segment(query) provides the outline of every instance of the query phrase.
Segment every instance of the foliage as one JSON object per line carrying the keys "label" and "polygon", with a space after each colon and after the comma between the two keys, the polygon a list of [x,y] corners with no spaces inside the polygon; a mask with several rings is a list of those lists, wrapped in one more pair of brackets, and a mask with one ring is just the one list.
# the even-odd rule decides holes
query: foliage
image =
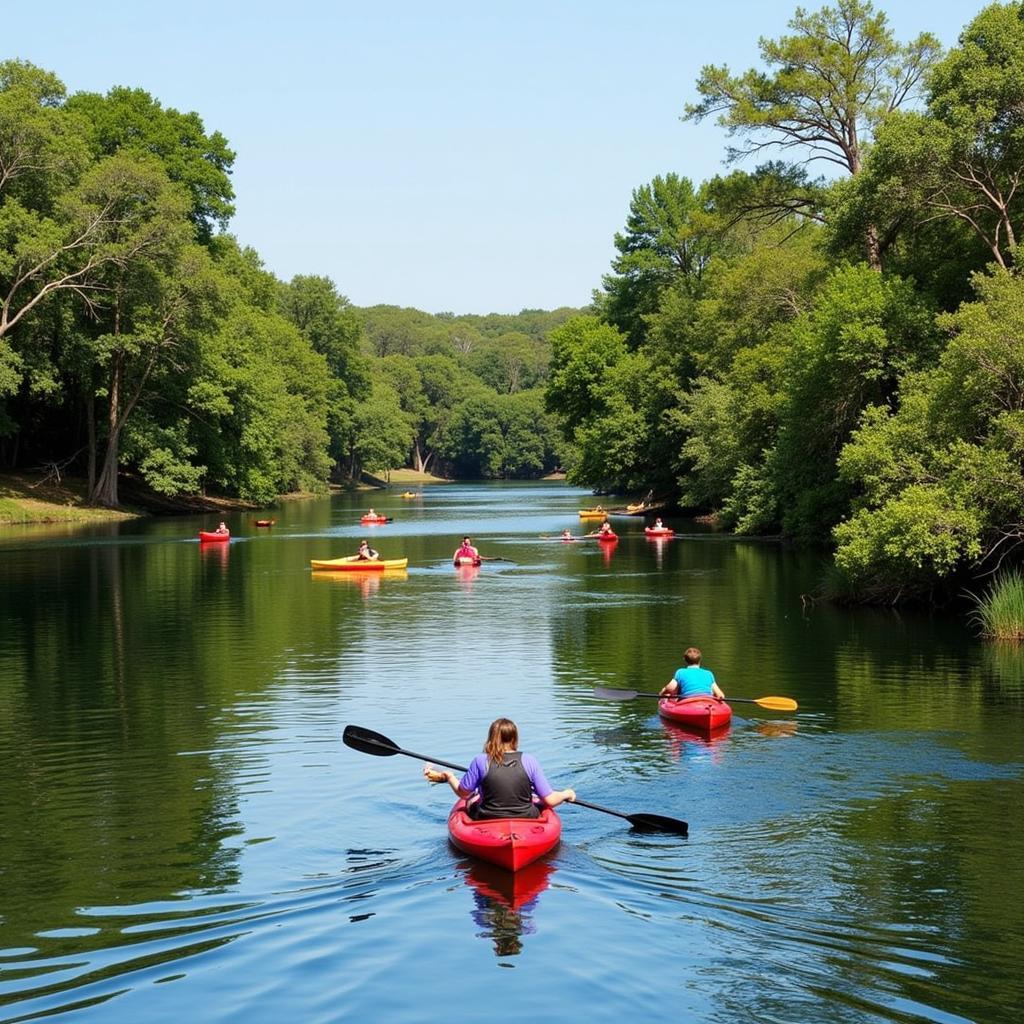
{"label": "foliage", "polygon": [[577,316],[568,321],[551,333],[552,357],[545,397],[546,408],[560,417],[566,439],[571,440],[578,425],[603,410],[603,381],[608,370],[626,356],[626,339],[616,328],[602,323],[594,316]]}
{"label": "foliage", "polygon": [[662,292],[675,285],[691,294],[695,292],[708,261],[716,248],[717,226],[704,198],[687,178],[670,173],[634,190],[624,233],[616,233],[614,243],[619,254],[612,262],[613,273],[605,276],[603,282],[605,294],[599,302],[603,318],[624,332],[633,347],[645,340],[645,318],[657,311]]}
{"label": "foliage", "polygon": [[839,458],[840,474],[862,492],[855,513],[836,528],[837,564],[868,593],[916,593],[934,586],[947,576],[975,562],[998,559],[1017,542],[1024,515],[1024,299],[1024,281],[1014,274],[998,270],[974,278],[978,300],[938,319],[941,326],[954,334],[935,369],[905,377],[897,408],[871,407]]}
{"label": "foliage", "polygon": [[201,240],[208,241],[215,226],[225,227],[234,210],[234,194],[229,177],[235,156],[221,132],[206,133],[202,120],[196,112],[184,113],[165,107],[143,90],[115,87],[106,94],[78,93],[68,99],[66,109],[87,124],[90,145],[96,158],[122,153],[156,157],[172,181],[182,184],[190,196],[190,216]]}
{"label": "foliage", "polygon": [[536,390],[507,395],[482,392],[469,397],[455,409],[445,429],[441,446],[444,457],[450,460],[459,476],[482,478],[536,477],[552,469],[557,463],[554,425],[544,411],[542,393]]}
{"label": "foliage", "polygon": [[[775,149],[798,154],[790,188],[774,188],[768,201],[763,193],[747,208],[762,213],[775,207],[779,212],[818,215],[821,201],[817,190],[808,190],[800,172],[801,160],[822,161],[856,176],[862,169],[865,147],[879,123],[913,96],[940,52],[935,36],[924,32],[908,45],[896,43],[883,12],[876,12],[867,0],[838,0],[836,6],[811,13],[799,8],[789,24],[793,34],[759,41],[762,60],[769,70],[751,69],[737,76],[724,66],[704,66],[697,84],[702,100],[686,106],[684,118],[699,121],[714,114],[731,135],[745,138],[743,147],[728,149],[729,161]],[[881,265],[874,225],[868,225],[866,256],[875,268]],[[775,182],[786,179],[786,165],[774,164],[768,180]]]}

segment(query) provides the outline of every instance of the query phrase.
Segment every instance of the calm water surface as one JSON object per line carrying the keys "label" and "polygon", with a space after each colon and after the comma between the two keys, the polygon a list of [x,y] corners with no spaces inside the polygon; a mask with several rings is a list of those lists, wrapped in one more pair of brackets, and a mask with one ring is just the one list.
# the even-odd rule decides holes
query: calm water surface
{"label": "calm water surface", "polygon": [[[612,550],[551,540],[591,497],[570,487],[546,484],[430,487],[415,501],[377,493],[278,507],[273,530],[256,529],[253,514],[231,518],[232,543],[201,548],[192,538],[216,519],[174,519],[92,528],[0,531],[0,1020],[151,1021],[468,1021],[569,1019],[732,1022],[1019,1021],[1024,1003],[1024,663],[1020,652],[981,645],[956,618],[804,606],[820,568],[815,558],[763,542],[737,540],[680,520],[675,540],[648,542],[637,519],[613,520],[621,539]],[[446,843],[447,789],[427,787],[411,757],[368,758],[339,742],[348,722],[383,731],[402,747],[465,764],[480,748],[490,720],[510,715],[554,784],[626,813],[653,812],[687,819],[691,837],[634,834],[622,820],[567,804],[561,848],[515,881],[468,861]],[[709,743],[660,723],[652,700],[608,704],[592,697],[594,685],[654,690],[673,673],[687,644],[697,643],[728,694],[795,696],[801,712],[782,715],[739,703],[729,732]],[[310,574],[309,559],[347,555],[366,534],[385,557],[409,557],[409,572],[380,577]],[[463,532],[498,561],[458,574],[448,561]],[[396,521],[361,529],[357,513],[370,501]]]}

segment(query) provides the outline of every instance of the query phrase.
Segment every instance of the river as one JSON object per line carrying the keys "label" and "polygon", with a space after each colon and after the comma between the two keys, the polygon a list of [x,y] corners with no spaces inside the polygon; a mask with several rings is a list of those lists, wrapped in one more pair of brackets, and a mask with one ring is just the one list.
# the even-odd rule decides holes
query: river
{"label": "river", "polygon": [[[229,517],[230,545],[198,545],[195,535],[216,517],[147,520],[100,527],[43,527],[0,530],[0,1021],[153,1022],[588,1020],[834,1022],[1017,1021],[1024,1006],[1024,657],[1018,649],[985,645],[953,614],[838,609],[809,602],[822,566],[816,556],[676,519],[673,540],[648,541],[637,518],[612,519],[621,540],[612,547],[552,539],[565,527],[584,532],[575,512],[593,497],[561,484],[435,485],[414,500],[377,492],[279,506],[272,529],[256,528],[253,514]],[[406,749],[465,764],[481,747],[492,718],[509,715],[554,784],[611,809],[686,819],[690,837],[632,832],[622,819],[566,804],[561,847],[516,881],[471,862],[446,843],[447,788],[427,786],[413,757],[372,758],[341,744],[346,723],[378,730]],[[654,700],[599,701],[594,686],[655,690],[672,675],[686,646],[697,644],[728,695],[789,695],[801,710],[784,714],[737,702],[731,728],[708,741],[660,722]],[[310,573],[309,560],[350,554],[363,535],[386,557],[409,557],[408,572],[373,577]],[[449,558],[464,533],[494,562],[456,573]],[[363,528],[357,517],[369,501],[395,521]]]}

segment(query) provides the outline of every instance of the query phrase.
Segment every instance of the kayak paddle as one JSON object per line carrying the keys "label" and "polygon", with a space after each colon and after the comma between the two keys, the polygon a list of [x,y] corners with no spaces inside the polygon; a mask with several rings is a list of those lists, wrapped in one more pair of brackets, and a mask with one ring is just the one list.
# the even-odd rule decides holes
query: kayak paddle
{"label": "kayak paddle", "polygon": [[[398,754],[433,763],[461,772],[467,771],[466,767],[398,747],[391,739],[374,731],[354,725],[346,725],[343,734],[343,741],[347,746],[365,753],[377,756],[391,756]],[[667,832],[684,836],[688,835],[688,824],[682,820],[654,814],[627,814],[576,798],[572,803],[627,820],[633,828],[643,831]]]}
{"label": "kayak paddle", "polygon": [[[776,696],[768,696],[760,698],[740,698],[727,696],[724,702],[729,703],[739,702],[746,703],[753,703],[767,709],[781,711],[794,711],[798,709],[798,704],[794,699]],[[647,693],[630,690],[600,687],[596,687],[593,694],[600,699],[626,701],[639,697],[661,699],[661,694],[655,693]]]}

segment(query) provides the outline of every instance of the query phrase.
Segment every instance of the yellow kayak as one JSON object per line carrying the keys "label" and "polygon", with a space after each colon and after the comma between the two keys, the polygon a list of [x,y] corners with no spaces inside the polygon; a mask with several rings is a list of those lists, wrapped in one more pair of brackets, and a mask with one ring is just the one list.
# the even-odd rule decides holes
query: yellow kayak
{"label": "yellow kayak", "polygon": [[421,495],[417,493],[411,492],[405,492],[401,494],[402,498],[408,499],[421,497]]}
{"label": "yellow kayak", "polygon": [[330,560],[311,560],[311,568],[316,571],[330,570],[353,571],[383,571],[387,569],[406,569],[408,562],[408,558],[388,560],[374,560],[360,559],[357,555]]}
{"label": "yellow kayak", "polygon": [[607,518],[607,512],[602,509],[581,509],[579,512],[579,519],[603,519]]}

